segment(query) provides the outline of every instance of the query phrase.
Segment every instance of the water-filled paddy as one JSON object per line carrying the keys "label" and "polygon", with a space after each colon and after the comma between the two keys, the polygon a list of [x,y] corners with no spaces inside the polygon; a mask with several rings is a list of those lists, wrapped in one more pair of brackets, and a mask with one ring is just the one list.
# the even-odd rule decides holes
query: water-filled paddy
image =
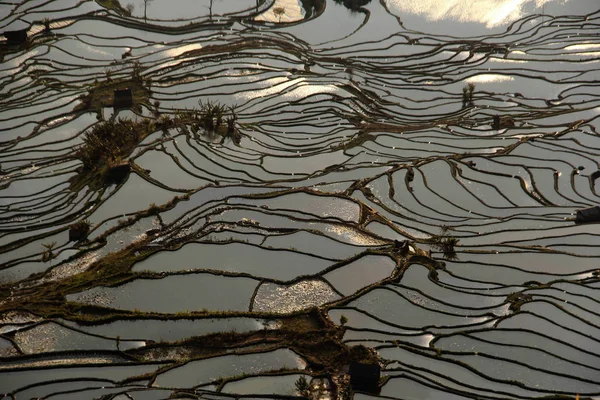
{"label": "water-filled paddy", "polygon": [[[599,6],[596,0],[447,1],[421,0],[213,0],[191,1],[142,0],[20,1],[0,5],[0,398],[131,399],[301,396],[348,399],[347,365],[354,361],[378,362],[383,370],[379,394],[354,393],[354,398],[446,399],[591,398],[600,397],[600,318],[598,249],[599,224],[575,225],[575,210],[598,205],[600,174],[598,136]],[[130,89],[132,105],[113,110],[115,90]],[[301,391],[301,376],[307,377],[308,389]]]}

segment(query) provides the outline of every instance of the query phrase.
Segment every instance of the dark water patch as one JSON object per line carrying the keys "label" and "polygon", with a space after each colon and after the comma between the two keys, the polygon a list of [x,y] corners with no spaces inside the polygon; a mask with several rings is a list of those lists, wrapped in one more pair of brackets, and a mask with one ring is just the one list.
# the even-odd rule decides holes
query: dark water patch
{"label": "dark water patch", "polygon": [[6,385],[2,388],[8,393],[21,391],[29,387],[45,385],[58,381],[73,381],[75,380],[96,382],[97,386],[109,384],[112,382],[119,381],[126,377],[141,375],[157,370],[160,366],[156,365],[149,365],[147,366],[139,365],[135,366],[79,367],[73,368],[55,368],[14,372],[5,372],[1,373],[2,378]]}
{"label": "dark water patch", "polygon": [[130,340],[137,341],[142,340],[159,342],[166,341],[173,342],[195,336],[230,331],[243,332],[261,329],[269,326],[266,320],[251,318],[230,318],[232,319],[160,320],[146,319],[124,320],[120,320],[100,325],[87,326],[83,325],[74,325],[80,330],[96,335],[113,338],[120,337],[120,340]]}
{"label": "dark water patch", "polygon": [[[235,355],[219,357],[210,359],[192,362],[182,366],[177,369],[172,369],[158,376],[154,384],[159,387],[186,387],[190,388],[214,381],[220,378],[239,375],[250,372],[258,373],[270,370],[276,370],[280,368],[297,369],[302,369],[304,363],[296,354],[289,350],[283,349],[261,354],[240,356]],[[198,375],[199,370],[204,371]]]}
{"label": "dark water patch", "polygon": [[[123,309],[171,313],[208,309],[222,311],[244,311],[248,310],[250,299],[256,285],[256,281],[252,279],[227,277],[208,274],[195,274],[161,278],[174,283],[166,285],[160,280],[138,280],[128,284],[123,288],[104,288],[92,289],[77,295],[71,295],[67,300],[83,303]],[[220,293],[235,293],[235,296],[221,296]],[[187,295],[183,295],[188,299],[182,303],[183,297],[181,297],[187,290]],[[171,289],[174,284],[177,290]]]}

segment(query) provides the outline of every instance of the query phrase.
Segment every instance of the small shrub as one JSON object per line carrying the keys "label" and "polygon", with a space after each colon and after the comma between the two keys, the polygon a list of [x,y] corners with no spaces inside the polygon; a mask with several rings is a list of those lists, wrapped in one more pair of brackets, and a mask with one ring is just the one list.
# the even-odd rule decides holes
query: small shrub
{"label": "small shrub", "polygon": [[209,132],[217,132],[220,126],[221,126],[222,120],[226,110],[225,106],[215,102],[208,101],[205,103],[199,100],[199,104],[200,108],[199,116],[201,124],[204,129]]}
{"label": "small shrub", "polygon": [[285,8],[283,7],[275,7],[273,10],[274,15],[277,17],[278,17],[278,21],[281,22],[281,18],[285,13]]}
{"label": "small shrub", "polygon": [[468,83],[467,86],[463,87],[463,92],[462,99],[463,107],[472,106],[473,104],[473,95],[475,88],[475,84],[471,83]]}
{"label": "small shrub", "polygon": [[240,145],[241,137],[236,127],[237,116],[233,107],[230,107],[230,116],[226,119],[227,129],[225,138],[226,137],[230,138],[236,145]]}
{"label": "small shrub", "polygon": [[334,0],[335,3],[345,6],[346,8],[352,12],[356,12],[360,10],[360,8],[368,4],[371,0]]}
{"label": "small shrub", "polygon": [[151,215],[158,215],[160,211],[159,205],[158,207],[155,203],[151,203],[147,210],[147,212]]}
{"label": "small shrub", "polygon": [[344,326],[348,321],[348,319],[345,315],[341,315],[340,320],[340,325]]}
{"label": "small shrub", "polygon": [[133,63],[131,75],[132,79],[139,82],[143,82],[144,80],[143,76],[142,75],[142,71],[143,69],[139,61],[135,60]]}
{"label": "small shrub", "polygon": [[160,104],[161,104],[159,100],[155,100],[153,103],[154,108],[152,112],[153,112],[154,117],[156,118],[160,117],[161,113],[160,112]]}
{"label": "small shrub", "polygon": [[44,26],[44,32],[50,32],[51,28],[50,27],[51,22],[49,18],[43,18],[42,21],[41,21]]}
{"label": "small shrub", "polygon": [[111,69],[107,68],[104,70],[105,78],[106,76],[106,81],[110,82],[112,81],[112,77],[113,71]]}
{"label": "small shrub", "polygon": [[309,397],[310,393],[309,390],[310,386],[306,378],[307,377],[301,376],[296,380],[295,385],[297,391],[301,396],[305,397]]}
{"label": "small shrub", "polygon": [[170,115],[166,114],[162,114],[157,120],[157,127],[161,129],[163,132],[163,134],[167,134],[169,129],[175,127],[176,122]]}
{"label": "small shrub", "polygon": [[459,243],[459,239],[453,236],[449,235],[450,227],[446,226],[441,226],[441,231],[439,235],[432,235],[430,242],[431,246],[437,250],[443,252],[444,258],[451,259],[455,259],[457,258],[455,250],[455,246]]}
{"label": "small shrub", "polygon": [[41,262],[46,262],[56,257],[56,256],[52,251],[56,245],[56,241],[49,243],[43,243],[42,245],[46,250],[42,253],[42,257]]}
{"label": "small shrub", "polygon": [[468,85],[467,86],[470,97],[471,101],[472,100],[472,96],[475,88],[475,84],[473,83],[468,83]]}
{"label": "small shrub", "polygon": [[85,240],[90,230],[91,224],[88,220],[81,220],[69,226],[69,241],[78,241]]}

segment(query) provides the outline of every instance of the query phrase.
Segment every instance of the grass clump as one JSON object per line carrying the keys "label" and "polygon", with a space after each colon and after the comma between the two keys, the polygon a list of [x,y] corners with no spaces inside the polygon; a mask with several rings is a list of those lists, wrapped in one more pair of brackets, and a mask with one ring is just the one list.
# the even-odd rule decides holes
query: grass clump
{"label": "grass clump", "polygon": [[208,101],[205,103],[200,100],[199,103],[200,109],[199,114],[201,125],[205,132],[211,134],[219,134],[225,138],[230,138],[237,144],[239,144],[240,138],[239,133],[236,128],[237,115],[236,115],[234,107],[228,107],[218,103]]}
{"label": "grass clump", "polygon": [[457,257],[455,249],[455,246],[459,243],[459,239],[449,234],[451,228],[447,226],[443,226],[439,229],[441,230],[439,235],[431,235],[430,242],[431,246],[437,250],[443,252],[444,258],[451,259],[456,259]]}
{"label": "grass clump", "polygon": [[177,112],[173,120],[174,125],[187,132],[187,125],[195,135],[199,134],[213,140],[217,135],[222,137],[221,143],[228,138],[232,140],[238,146],[241,140],[241,135],[236,125],[238,117],[235,111],[235,107],[227,106],[215,102],[199,100],[199,109],[187,110],[181,110]]}

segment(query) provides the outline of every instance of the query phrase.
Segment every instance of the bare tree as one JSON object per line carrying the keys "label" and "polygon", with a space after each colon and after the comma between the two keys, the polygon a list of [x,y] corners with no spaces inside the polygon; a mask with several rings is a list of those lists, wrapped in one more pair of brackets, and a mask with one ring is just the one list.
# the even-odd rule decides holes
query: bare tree
{"label": "bare tree", "polygon": [[147,6],[149,2],[154,1],[152,0],[143,0],[144,2],[144,17],[146,23],[147,21]]}
{"label": "bare tree", "polygon": [[281,18],[285,13],[285,7],[277,7],[273,9],[273,12],[276,17],[278,17],[278,22],[281,22]]}
{"label": "bare tree", "polygon": [[209,7],[208,5],[209,11],[209,17],[212,21],[213,11],[213,6],[216,1],[214,0],[209,0]]}

